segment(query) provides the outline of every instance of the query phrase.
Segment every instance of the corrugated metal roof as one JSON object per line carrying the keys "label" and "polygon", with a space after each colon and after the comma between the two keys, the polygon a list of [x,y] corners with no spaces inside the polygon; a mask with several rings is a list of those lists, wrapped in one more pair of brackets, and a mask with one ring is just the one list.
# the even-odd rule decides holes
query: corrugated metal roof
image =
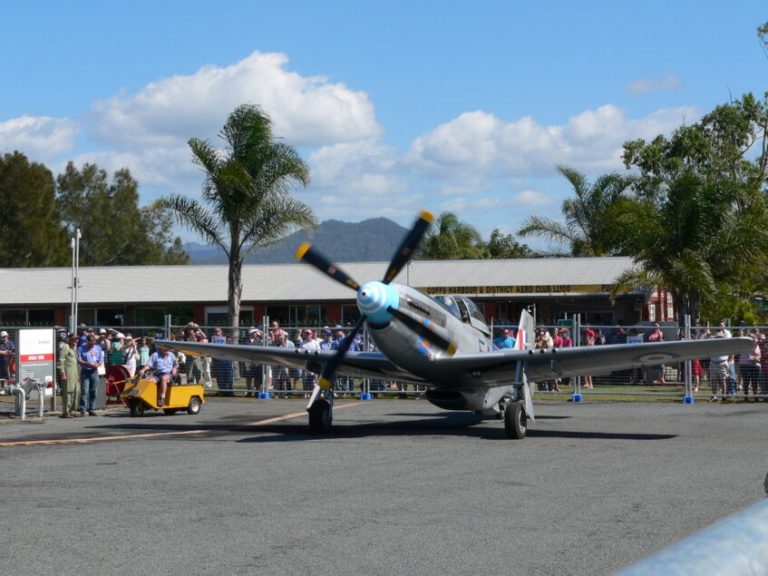
{"label": "corrugated metal roof", "polygon": [[[461,293],[469,293],[473,287],[573,287],[575,293],[581,287],[613,284],[618,276],[634,266],[632,259],[624,257],[602,257],[598,258],[554,258],[498,260],[413,261],[402,271],[395,281],[421,288],[431,287],[467,288]],[[227,265],[188,265],[183,266],[81,267],[79,271],[79,304],[152,303],[184,302],[193,303],[227,302]],[[301,302],[347,300],[353,297],[352,291],[331,280],[306,264],[293,263],[274,265],[247,265],[242,268],[243,302]],[[0,268],[0,306],[27,305],[68,305],[71,301],[71,268]],[[339,264],[343,269],[360,283],[381,278],[388,266],[385,262]]]}

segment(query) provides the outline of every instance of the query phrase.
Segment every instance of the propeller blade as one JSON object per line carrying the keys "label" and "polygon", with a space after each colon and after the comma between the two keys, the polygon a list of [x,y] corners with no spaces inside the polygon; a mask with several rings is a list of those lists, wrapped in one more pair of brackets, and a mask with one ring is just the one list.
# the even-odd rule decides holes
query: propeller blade
{"label": "propeller blade", "polygon": [[338,282],[351,288],[357,291],[361,287],[358,283],[317,251],[313,249],[310,243],[304,243],[299,246],[296,252],[295,256],[297,260],[307,262]]}
{"label": "propeller blade", "polygon": [[393,316],[430,343],[445,351],[449,356],[453,356],[456,351],[456,344],[438,333],[431,327],[429,319],[414,315],[399,309],[389,307],[388,310]]}
{"label": "propeller blade", "polygon": [[350,333],[342,339],[335,355],[329,359],[324,368],[318,383],[319,387],[324,390],[331,388],[332,382],[336,371],[338,367],[347,353],[357,333],[365,322],[365,318],[363,315]]}
{"label": "propeller blade", "polygon": [[423,236],[434,220],[434,216],[429,211],[422,211],[411,229],[404,239],[393,257],[389,267],[384,277],[383,282],[385,284],[392,282],[402,269],[409,261],[416,250]]}

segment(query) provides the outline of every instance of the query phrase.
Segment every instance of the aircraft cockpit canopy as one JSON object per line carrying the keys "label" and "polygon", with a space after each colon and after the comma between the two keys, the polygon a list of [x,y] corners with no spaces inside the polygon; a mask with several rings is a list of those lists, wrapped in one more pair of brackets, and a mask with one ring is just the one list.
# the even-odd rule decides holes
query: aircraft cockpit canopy
{"label": "aircraft cockpit canopy", "polygon": [[464,322],[470,324],[479,324],[483,327],[487,326],[484,316],[478,307],[470,298],[462,296],[449,296],[436,296],[435,300],[450,313]]}

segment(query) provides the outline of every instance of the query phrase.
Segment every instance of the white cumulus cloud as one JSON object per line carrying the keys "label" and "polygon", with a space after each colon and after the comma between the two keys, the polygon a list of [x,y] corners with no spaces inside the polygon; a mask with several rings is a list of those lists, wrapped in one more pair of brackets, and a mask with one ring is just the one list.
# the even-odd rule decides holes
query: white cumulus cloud
{"label": "white cumulus cloud", "polygon": [[65,118],[23,116],[0,123],[0,151],[7,152],[18,150],[34,160],[44,162],[53,160],[58,156],[72,150],[78,130],[76,122]]}
{"label": "white cumulus cloud", "polygon": [[175,76],[152,83],[136,94],[121,94],[95,104],[90,120],[93,131],[98,140],[115,146],[152,145],[172,145],[178,141],[185,142],[191,137],[212,138],[219,132],[229,113],[241,104],[247,103],[260,105],[272,117],[274,134],[297,146],[350,141],[379,136],[381,129],[375,118],[373,106],[366,93],[351,90],[343,84],[331,82],[324,76],[305,77],[287,69],[288,59],[284,54],[255,52],[238,62],[224,67],[209,65],[188,76]]}
{"label": "white cumulus cloud", "polygon": [[596,109],[583,111],[571,117],[564,124],[545,126],[528,116],[506,123],[490,113],[479,111],[465,113],[425,134],[414,139],[406,158],[413,169],[436,178],[456,178],[462,175],[482,173],[499,177],[544,176],[553,174],[557,164],[565,164],[587,172],[618,170],[622,168],[620,159],[623,143],[628,139],[667,133],[697,116],[691,108],[678,108],[659,111],[640,119],[628,119],[620,108],[613,105],[605,105]]}

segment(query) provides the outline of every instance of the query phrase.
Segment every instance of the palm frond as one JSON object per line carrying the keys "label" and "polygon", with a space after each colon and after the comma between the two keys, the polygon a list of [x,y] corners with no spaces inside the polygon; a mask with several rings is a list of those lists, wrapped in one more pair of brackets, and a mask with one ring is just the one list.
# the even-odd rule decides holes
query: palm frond
{"label": "palm frond", "polygon": [[227,253],[227,248],[220,235],[218,227],[218,220],[201,205],[196,201],[187,197],[177,195],[169,198],[165,198],[158,201],[159,206],[170,209],[179,224],[184,226],[200,235],[206,242],[221,248]]}

